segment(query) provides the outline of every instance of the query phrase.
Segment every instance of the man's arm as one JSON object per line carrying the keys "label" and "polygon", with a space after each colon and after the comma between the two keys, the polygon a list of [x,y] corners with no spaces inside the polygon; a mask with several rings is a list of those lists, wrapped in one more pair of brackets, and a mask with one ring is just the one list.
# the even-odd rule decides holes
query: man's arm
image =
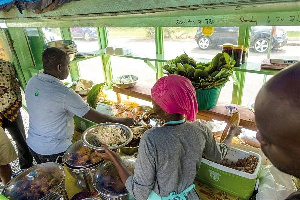
{"label": "man's arm", "polygon": [[82,117],[86,119],[87,119],[96,123],[101,123],[110,122],[123,124],[129,126],[133,125],[134,124],[134,120],[131,118],[122,118],[114,117],[104,114],[98,112],[92,108],[90,108],[90,110]]}

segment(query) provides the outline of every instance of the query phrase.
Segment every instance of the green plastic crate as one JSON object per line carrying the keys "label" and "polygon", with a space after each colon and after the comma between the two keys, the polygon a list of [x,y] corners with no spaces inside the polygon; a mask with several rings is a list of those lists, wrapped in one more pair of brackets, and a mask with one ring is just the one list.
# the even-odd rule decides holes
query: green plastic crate
{"label": "green plastic crate", "polygon": [[234,148],[229,148],[228,153],[226,157],[231,161],[237,161],[238,159],[247,157],[251,155],[256,156],[259,160],[255,173],[251,174],[233,169],[216,163],[203,158],[201,164],[199,171],[197,172],[196,179],[197,180],[211,186],[241,198],[246,199],[250,198],[255,188],[261,164],[261,156],[253,152],[247,152]]}

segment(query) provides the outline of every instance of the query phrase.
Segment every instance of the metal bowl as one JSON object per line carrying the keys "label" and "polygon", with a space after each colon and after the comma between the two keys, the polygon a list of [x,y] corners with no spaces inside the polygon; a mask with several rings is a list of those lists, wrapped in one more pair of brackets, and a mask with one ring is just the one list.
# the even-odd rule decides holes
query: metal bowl
{"label": "metal bowl", "polygon": [[97,139],[96,134],[97,134],[99,129],[106,126],[117,127],[122,129],[122,134],[124,134],[126,138],[126,141],[120,144],[119,144],[108,146],[108,148],[112,150],[114,149],[118,149],[126,145],[132,140],[133,136],[133,134],[131,130],[126,126],[121,124],[115,123],[101,123],[101,124],[93,126],[85,130],[82,136],[82,140],[84,144],[85,145],[93,149],[100,151],[104,151],[104,144],[103,144]]}
{"label": "metal bowl", "polygon": [[139,152],[138,151],[139,146],[133,147],[129,147],[125,146],[125,147],[120,148],[120,153],[127,155],[134,155]]}
{"label": "metal bowl", "polygon": [[48,162],[49,163],[44,163],[36,165],[28,169],[23,171],[10,181],[5,187],[2,194],[10,199],[57,199],[61,196],[66,197],[65,184],[64,185],[65,175],[63,167],[56,163]]}
{"label": "metal bowl", "polygon": [[123,75],[118,77],[113,81],[116,86],[120,88],[130,88],[135,86],[138,80],[138,77],[134,75]]}
{"label": "metal bowl", "polygon": [[[108,161],[101,165],[98,169],[94,176],[93,182],[94,184],[95,189],[99,192],[100,197],[104,200],[128,200],[129,196],[128,192],[126,188],[122,182],[120,177],[115,166],[112,162]],[[132,173],[134,172],[136,157],[132,156],[121,156],[120,158],[128,170]]]}
{"label": "metal bowl", "polygon": [[[90,149],[89,147],[84,146],[82,140],[80,140],[70,145],[62,158],[66,168],[71,175],[76,179],[77,179],[77,185],[83,188],[87,187],[86,186],[84,174],[93,174],[98,168],[103,161],[102,159],[97,160],[93,160],[92,155],[95,151],[94,149]],[[87,162],[80,163],[80,164],[76,162],[78,159],[82,159],[82,157],[87,155],[90,157],[85,161]],[[81,154],[79,151],[81,150],[85,152]]]}
{"label": "metal bowl", "polygon": [[129,143],[125,146],[121,148],[120,147],[120,152],[127,155],[133,155],[137,153],[138,151],[140,140],[145,131],[147,131],[150,127],[146,125],[141,126],[131,127],[131,129],[133,133],[133,138],[130,143]]}

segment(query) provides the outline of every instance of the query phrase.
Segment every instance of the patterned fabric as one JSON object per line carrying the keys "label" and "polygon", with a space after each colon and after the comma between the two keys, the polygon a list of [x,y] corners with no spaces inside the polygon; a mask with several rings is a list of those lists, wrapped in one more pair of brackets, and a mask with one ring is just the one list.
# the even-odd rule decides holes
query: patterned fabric
{"label": "patterned fabric", "polygon": [[222,161],[226,156],[228,151],[228,146],[224,143],[220,143],[219,146],[222,157]]}
{"label": "patterned fabric", "polygon": [[22,99],[21,94],[20,86],[18,82],[16,77],[14,68],[10,63],[6,61],[0,60],[0,126],[2,126],[2,119],[5,118],[12,122],[16,119],[20,108]]}

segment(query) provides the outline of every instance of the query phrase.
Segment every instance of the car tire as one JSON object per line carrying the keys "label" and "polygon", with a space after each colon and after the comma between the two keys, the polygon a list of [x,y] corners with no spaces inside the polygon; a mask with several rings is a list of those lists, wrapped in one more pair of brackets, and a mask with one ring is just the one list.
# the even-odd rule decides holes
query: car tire
{"label": "car tire", "polygon": [[269,44],[269,40],[266,38],[259,38],[255,40],[253,44],[253,48],[255,52],[260,53],[264,53],[268,50]]}
{"label": "car tire", "polygon": [[207,36],[203,36],[199,38],[197,42],[198,45],[200,49],[205,50],[210,48],[212,44],[211,45],[211,41],[210,38],[206,37]]}
{"label": "car tire", "polygon": [[84,40],[89,41],[91,41],[91,37],[89,33],[87,32],[85,32],[84,35]]}

